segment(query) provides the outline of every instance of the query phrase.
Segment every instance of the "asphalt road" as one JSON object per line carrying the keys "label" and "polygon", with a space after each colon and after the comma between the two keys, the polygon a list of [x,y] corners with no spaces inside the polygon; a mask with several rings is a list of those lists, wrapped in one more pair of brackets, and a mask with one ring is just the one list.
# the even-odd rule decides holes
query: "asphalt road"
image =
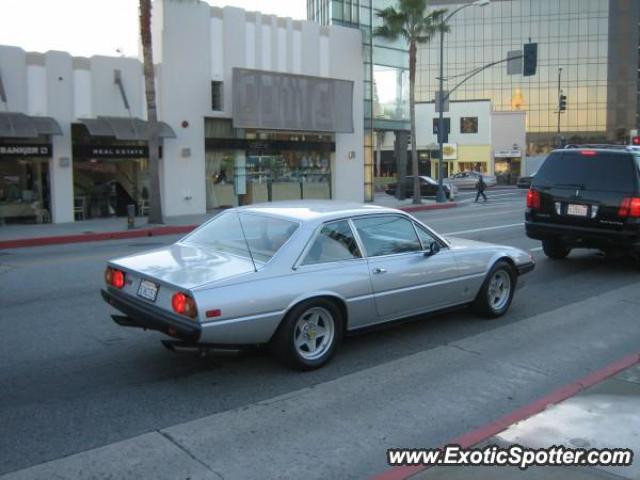
{"label": "asphalt road", "polygon": [[[567,261],[547,261],[536,242],[524,236],[523,217],[524,191],[488,191],[489,203],[472,204],[473,193],[462,193],[458,209],[422,212],[415,215],[441,233],[511,245],[531,251],[537,261],[537,269],[527,277],[527,286],[518,291],[509,313],[498,321],[481,321],[468,311],[448,313],[347,339],[335,359],[324,369],[303,374],[286,370],[262,351],[238,356],[198,358],[190,354],[172,354],[161,347],[159,334],[121,328],[111,322],[108,307],[100,297],[105,259],[173,242],[177,236],[0,251],[0,459],[1,474],[213,414],[245,407],[312,386],[319,389],[348,375],[351,379],[398,361],[474,338],[492,337],[479,335],[508,327],[511,339],[484,343],[476,348],[494,359],[512,352],[513,345],[529,335],[531,318],[573,305],[583,304],[591,298],[638,284],[640,270],[625,259],[611,260],[590,251],[573,252]],[[640,337],[636,314],[611,312],[612,319],[590,320],[578,330],[557,327],[545,340],[555,353],[536,359],[528,367],[544,374],[544,383],[535,376],[518,386],[518,404],[534,400],[542,388],[560,386],[592,369],[637,351]],[[433,429],[423,436],[421,446],[437,446],[443,437],[482,423],[509,406],[487,401],[457,417],[431,419]],[[563,345],[573,345],[578,334],[582,344],[597,345],[579,362],[569,361],[569,355],[562,352]],[[368,402],[367,392],[348,392],[359,401]],[[436,375],[439,365],[426,365],[422,373]],[[523,359],[532,353],[519,343]],[[476,376],[486,389],[485,374]],[[472,390],[480,387],[472,383],[466,387]],[[496,372],[496,388],[502,380]],[[606,323],[611,321],[615,328],[608,329]],[[389,397],[399,390],[389,389]]]}

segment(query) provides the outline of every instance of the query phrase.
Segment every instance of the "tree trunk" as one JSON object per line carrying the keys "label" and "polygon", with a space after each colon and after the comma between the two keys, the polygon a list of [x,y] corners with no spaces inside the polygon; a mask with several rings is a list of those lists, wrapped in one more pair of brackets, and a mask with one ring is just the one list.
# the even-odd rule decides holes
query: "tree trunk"
{"label": "tree trunk", "polygon": [[140,32],[143,51],[144,73],[147,110],[148,129],[147,133],[149,158],[149,212],[148,223],[153,224],[163,223],[163,219],[161,199],[159,169],[159,134],[157,114],[155,83],[155,75],[153,59],[151,28],[151,0],[140,0]]}
{"label": "tree trunk", "polygon": [[416,124],[415,119],[415,91],[416,57],[416,53],[417,47],[414,39],[410,43],[409,53],[410,79],[410,111],[411,135],[412,167],[412,172],[414,183],[413,187],[414,191],[413,200],[413,204],[421,204],[421,194],[419,174],[419,166],[417,152]]}

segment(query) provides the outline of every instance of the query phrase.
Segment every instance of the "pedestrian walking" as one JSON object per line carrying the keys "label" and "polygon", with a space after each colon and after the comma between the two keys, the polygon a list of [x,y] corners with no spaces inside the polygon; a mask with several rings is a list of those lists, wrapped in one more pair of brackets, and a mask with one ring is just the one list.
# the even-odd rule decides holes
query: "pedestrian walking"
{"label": "pedestrian walking", "polygon": [[487,197],[484,192],[486,188],[486,184],[484,181],[482,174],[480,172],[478,179],[477,184],[476,182],[477,193],[475,201],[477,203],[481,195],[483,197],[485,202],[487,201]]}

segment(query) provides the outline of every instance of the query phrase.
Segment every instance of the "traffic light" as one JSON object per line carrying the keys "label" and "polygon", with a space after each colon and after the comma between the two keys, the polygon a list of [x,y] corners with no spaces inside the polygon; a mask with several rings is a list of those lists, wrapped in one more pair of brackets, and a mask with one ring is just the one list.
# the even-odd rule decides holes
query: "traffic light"
{"label": "traffic light", "polygon": [[566,106],[566,99],[567,99],[566,95],[562,94],[561,94],[559,98],[559,111],[564,112],[562,111],[566,111],[567,107]]}
{"label": "traffic light", "polygon": [[536,73],[537,63],[537,43],[528,43],[524,44],[523,51],[523,76],[531,76]]}

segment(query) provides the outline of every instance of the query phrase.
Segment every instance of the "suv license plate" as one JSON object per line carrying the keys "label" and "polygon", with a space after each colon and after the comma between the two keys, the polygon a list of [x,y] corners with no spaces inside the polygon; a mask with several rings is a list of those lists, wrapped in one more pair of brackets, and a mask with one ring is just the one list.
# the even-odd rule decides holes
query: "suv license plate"
{"label": "suv license plate", "polygon": [[157,296],[158,290],[158,285],[148,280],[142,280],[139,287],[138,292],[138,296],[144,298],[153,302],[155,302]]}
{"label": "suv license plate", "polygon": [[570,204],[569,203],[567,210],[567,215],[576,216],[586,217],[587,215],[588,209],[586,205]]}

